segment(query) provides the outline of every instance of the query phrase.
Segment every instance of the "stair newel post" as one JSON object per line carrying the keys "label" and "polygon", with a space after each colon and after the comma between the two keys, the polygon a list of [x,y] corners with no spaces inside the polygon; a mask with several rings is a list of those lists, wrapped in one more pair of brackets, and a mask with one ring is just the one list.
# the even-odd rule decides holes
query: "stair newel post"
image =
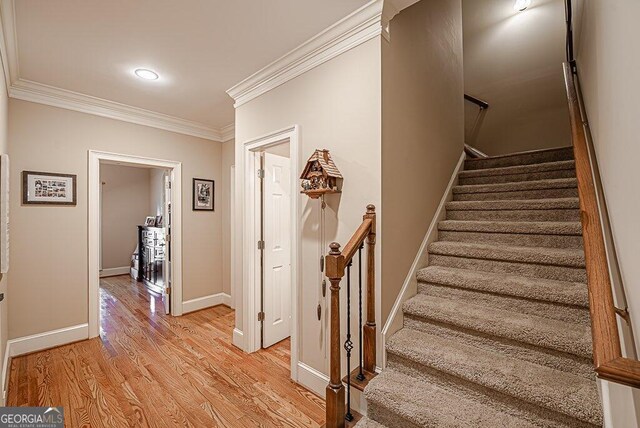
{"label": "stair newel post", "polygon": [[367,249],[367,279],[366,302],[367,306],[366,311],[366,323],[363,328],[364,340],[364,369],[374,374],[376,365],[376,345],[375,292],[375,255],[376,233],[376,217],[375,206],[371,204],[367,206],[367,211],[363,218],[372,220],[370,231],[366,239]]}
{"label": "stair newel post", "polygon": [[330,251],[325,260],[325,265],[326,273],[331,283],[330,290],[330,340],[329,344],[330,348],[330,378],[326,390],[326,428],[343,428],[345,425],[345,390],[341,378],[341,365],[340,320],[340,283],[345,271],[345,260],[340,251],[340,246],[337,242],[330,243]]}

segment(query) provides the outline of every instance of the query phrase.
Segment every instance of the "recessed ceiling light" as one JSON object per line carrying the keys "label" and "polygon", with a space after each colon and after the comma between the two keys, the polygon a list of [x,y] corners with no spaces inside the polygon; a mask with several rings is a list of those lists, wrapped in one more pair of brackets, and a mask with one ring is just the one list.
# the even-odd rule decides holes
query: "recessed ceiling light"
{"label": "recessed ceiling light", "polygon": [[520,12],[525,10],[530,6],[531,2],[531,0],[515,0],[514,7],[513,5],[514,10],[519,11],[521,11]]}
{"label": "recessed ceiling light", "polygon": [[155,72],[151,70],[147,69],[139,68],[134,71],[135,75],[139,77],[146,80],[157,80],[160,76]]}

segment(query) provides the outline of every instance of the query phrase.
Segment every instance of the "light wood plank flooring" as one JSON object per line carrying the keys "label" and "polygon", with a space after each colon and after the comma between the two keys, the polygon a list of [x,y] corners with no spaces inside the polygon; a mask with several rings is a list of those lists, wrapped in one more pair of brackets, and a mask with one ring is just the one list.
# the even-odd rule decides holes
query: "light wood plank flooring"
{"label": "light wood plank flooring", "polygon": [[234,312],[223,305],[178,317],[164,316],[161,298],[125,276],[102,279],[101,287],[102,337],[15,358],[11,366],[8,402],[9,406],[64,406],[66,427],[174,427],[320,427],[324,422],[324,401],[289,379],[289,341],[253,354],[245,354],[231,344]]}

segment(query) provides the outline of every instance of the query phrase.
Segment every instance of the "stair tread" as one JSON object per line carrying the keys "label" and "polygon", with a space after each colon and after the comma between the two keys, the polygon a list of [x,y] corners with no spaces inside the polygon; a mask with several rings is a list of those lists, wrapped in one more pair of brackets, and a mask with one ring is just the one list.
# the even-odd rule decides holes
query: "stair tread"
{"label": "stair tread", "polygon": [[560,209],[579,209],[579,198],[550,198],[548,199],[523,199],[482,201],[452,201],[446,203],[446,210],[537,210]]}
{"label": "stair tread", "polygon": [[386,368],[375,380],[370,383],[364,393],[367,400],[392,411],[395,414],[417,426],[428,427],[512,427],[532,428],[536,426],[523,419],[501,412],[486,406],[482,403],[455,392],[407,375],[391,368]]}
{"label": "stair tread", "polygon": [[478,305],[468,301],[460,301],[418,294],[405,302],[403,306],[404,313],[414,316],[461,328],[562,352],[584,358],[590,358],[592,351],[592,346],[590,326],[577,324],[516,312]]}
{"label": "stair tread", "polygon": [[588,308],[588,289],[584,283],[553,280],[549,279],[533,278],[518,275],[504,274],[437,266],[429,266],[418,271],[417,276],[418,282],[437,284],[479,291],[537,300],[573,305]]}
{"label": "stair tread", "polygon": [[518,174],[524,174],[536,172],[544,172],[562,170],[568,170],[575,169],[575,161],[571,160],[563,161],[546,162],[533,164],[513,166],[490,168],[462,171],[458,174],[460,178],[482,177],[491,176],[509,175]]}
{"label": "stair tread", "polygon": [[515,182],[488,184],[481,184],[459,185],[453,187],[453,194],[480,193],[499,193],[520,191],[552,189],[577,188],[577,178],[560,178],[558,179],[550,179]]}
{"label": "stair tread", "polygon": [[445,220],[438,223],[439,230],[451,231],[468,232],[501,233],[521,234],[560,235],[569,235],[578,236],[582,234],[582,227],[580,222],[562,222],[540,221],[484,221],[462,220]]}
{"label": "stair tread", "polygon": [[584,253],[582,249],[564,249],[541,247],[525,247],[462,242],[442,241],[430,243],[428,250],[430,254],[470,258],[474,258],[503,261],[561,266],[584,268],[585,264]]}
{"label": "stair tread", "polygon": [[387,351],[417,363],[519,399],[589,423],[601,424],[602,418],[598,403],[599,398],[595,381],[543,366],[468,345],[420,331],[405,328],[396,333],[387,343]]}
{"label": "stair tread", "polygon": [[368,418],[368,417],[364,416],[355,426],[357,428],[386,428],[385,426],[375,421]]}
{"label": "stair tread", "polygon": [[535,150],[488,157],[484,158],[470,159],[465,159],[465,170],[472,170],[511,166],[527,165],[558,161],[570,160],[574,159],[572,146],[568,146],[548,149]]}

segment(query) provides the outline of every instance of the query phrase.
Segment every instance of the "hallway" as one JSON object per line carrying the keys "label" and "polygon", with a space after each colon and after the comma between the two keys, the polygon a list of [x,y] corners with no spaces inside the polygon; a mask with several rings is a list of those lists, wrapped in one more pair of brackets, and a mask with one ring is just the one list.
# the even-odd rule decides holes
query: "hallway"
{"label": "hallway", "polygon": [[324,423],[324,401],[291,381],[289,375],[289,340],[285,341],[269,349],[252,354],[245,354],[231,344],[235,312],[223,305],[177,317],[164,316],[161,295],[152,293],[126,275],[101,279],[101,337],[15,358],[12,362],[7,401],[8,406],[64,406],[67,426],[116,427],[137,426],[250,427],[263,426],[318,427]]}

